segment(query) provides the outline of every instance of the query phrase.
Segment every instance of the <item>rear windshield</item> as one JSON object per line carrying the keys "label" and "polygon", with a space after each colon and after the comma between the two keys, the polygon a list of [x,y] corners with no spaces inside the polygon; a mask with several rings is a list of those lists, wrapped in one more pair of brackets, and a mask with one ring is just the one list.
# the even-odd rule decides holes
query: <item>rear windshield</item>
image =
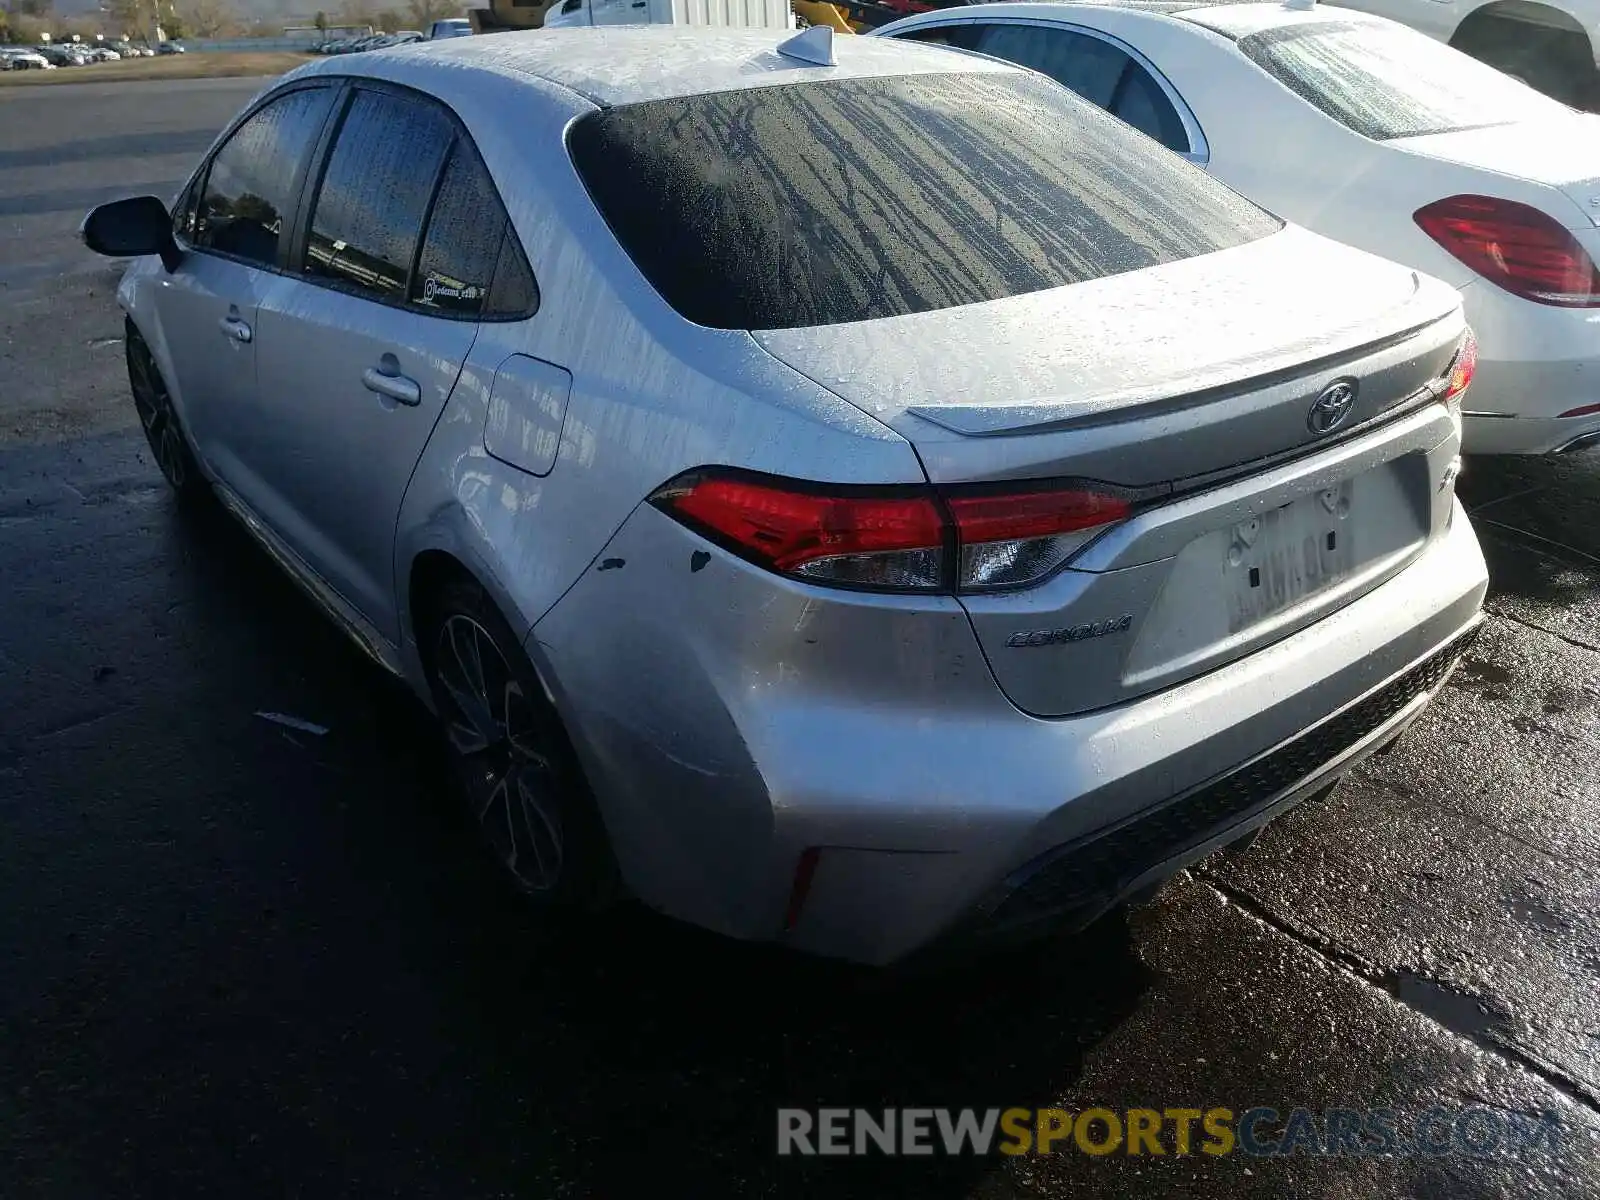
{"label": "rear windshield", "polygon": [[982,302],[1131,271],[1232,247],[1273,233],[1281,223],[1165,149],[1052,83],[1023,73],[997,72],[842,80],[707,94],[614,108],[581,119],[570,132],[570,153],[597,206],[650,283],[684,318],[724,329],[775,329],[854,322]]}
{"label": "rear windshield", "polygon": [[1246,56],[1293,91],[1347,127],[1370,138],[1381,140],[1550,118],[1570,110],[1504,74],[1414,31],[1395,25],[1367,23],[1316,23],[1277,28],[1242,38],[1237,45]]}

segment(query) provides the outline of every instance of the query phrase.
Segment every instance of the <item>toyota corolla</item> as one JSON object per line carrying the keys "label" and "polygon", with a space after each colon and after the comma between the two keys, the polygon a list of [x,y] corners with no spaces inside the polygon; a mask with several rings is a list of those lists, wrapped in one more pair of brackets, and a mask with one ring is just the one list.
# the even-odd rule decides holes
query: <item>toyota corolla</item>
{"label": "toyota corolla", "polygon": [[466,38],[309,64],[262,94],[225,130],[171,206],[150,196],[105,205],[85,218],[89,246],[137,260],[121,285],[133,398],[159,466],[180,496],[215,495],[375,661],[406,680],[441,718],[471,808],[512,883],[553,910],[624,896],[726,934],[875,963],[1081,924],[1326,787],[1401,731],[1440,686],[1480,622],[1485,566],[1455,496],[1462,394],[1476,359],[1457,293],[1433,279],[1286,224],[1066,90],[1015,66],[882,39],[652,28]]}

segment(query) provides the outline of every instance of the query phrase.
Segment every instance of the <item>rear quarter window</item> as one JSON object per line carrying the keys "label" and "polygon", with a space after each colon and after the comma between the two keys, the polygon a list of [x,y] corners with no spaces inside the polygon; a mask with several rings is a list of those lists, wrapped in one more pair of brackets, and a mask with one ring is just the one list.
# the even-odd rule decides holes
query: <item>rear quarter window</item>
{"label": "rear quarter window", "polygon": [[569,133],[570,154],[599,210],[648,281],[682,316],[701,325],[727,329],[775,329],[861,321],[987,301],[1150,267],[1239,245],[1278,230],[1281,222],[1078,97],[1030,74],[997,72],[843,80],[699,95],[608,109],[579,120]]}
{"label": "rear quarter window", "polygon": [[1318,22],[1275,28],[1244,37],[1237,44],[1243,54],[1280,83],[1351,130],[1377,141],[1532,120],[1549,119],[1570,110],[1512,78],[1424,35],[1399,26],[1364,22]]}

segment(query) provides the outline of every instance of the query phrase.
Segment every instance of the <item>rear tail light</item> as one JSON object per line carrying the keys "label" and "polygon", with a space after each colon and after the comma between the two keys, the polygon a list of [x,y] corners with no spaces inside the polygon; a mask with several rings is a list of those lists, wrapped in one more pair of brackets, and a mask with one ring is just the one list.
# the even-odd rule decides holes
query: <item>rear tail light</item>
{"label": "rear tail light", "polygon": [[1413,216],[1417,224],[1443,248],[1482,277],[1509,292],[1535,302],[1554,306],[1583,308],[1600,306],[1600,272],[1589,255],[1568,230],[1541,210],[1522,203],[1476,195],[1457,195],[1420,208]]}
{"label": "rear tail light", "polygon": [[1469,327],[1463,336],[1459,347],[1444,374],[1445,389],[1439,398],[1442,403],[1456,400],[1469,386],[1476,372],[1478,356],[1478,347],[1474,333]]}
{"label": "rear tail light", "polygon": [[1036,583],[1056,571],[1091,540],[1133,512],[1133,498],[1113,487],[1075,482],[953,488],[941,493],[927,487],[868,487],[819,485],[730,470],[704,469],[681,476],[652,494],[651,503],[729,550],[768,569],[817,583],[874,590],[964,592],[1016,588]]}
{"label": "rear tail light", "polygon": [[745,556],[773,570],[825,582],[902,589],[937,588],[942,581],[945,530],[941,513],[930,492],[848,488],[817,492],[801,485],[741,475],[702,472],[673,482],[657,492],[651,501]]}
{"label": "rear tail light", "polygon": [[1125,519],[1131,512],[1130,500],[1117,494],[1080,487],[1052,488],[1047,486],[1027,491],[1010,490],[965,494],[955,491],[943,497],[954,524],[959,554],[959,587],[963,592],[1020,586],[1040,580],[1056,570],[1107,527]]}

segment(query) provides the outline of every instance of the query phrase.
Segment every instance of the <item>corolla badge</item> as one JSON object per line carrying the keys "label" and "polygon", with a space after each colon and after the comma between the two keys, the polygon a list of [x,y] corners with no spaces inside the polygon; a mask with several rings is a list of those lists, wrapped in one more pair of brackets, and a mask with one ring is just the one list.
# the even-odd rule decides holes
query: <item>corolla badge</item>
{"label": "corolla badge", "polygon": [[1307,417],[1307,426],[1314,435],[1326,435],[1341,426],[1353,411],[1357,393],[1357,382],[1353,379],[1341,379],[1327,386],[1317,397],[1312,404]]}
{"label": "corolla badge", "polygon": [[1063,628],[1026,631],[1019,631],[1010,635],[1005,644],[1010,647],[1033,647],[1074,642],[1129,631],[1133,619],[1132,614],[1124,614],[1117,617]]}

